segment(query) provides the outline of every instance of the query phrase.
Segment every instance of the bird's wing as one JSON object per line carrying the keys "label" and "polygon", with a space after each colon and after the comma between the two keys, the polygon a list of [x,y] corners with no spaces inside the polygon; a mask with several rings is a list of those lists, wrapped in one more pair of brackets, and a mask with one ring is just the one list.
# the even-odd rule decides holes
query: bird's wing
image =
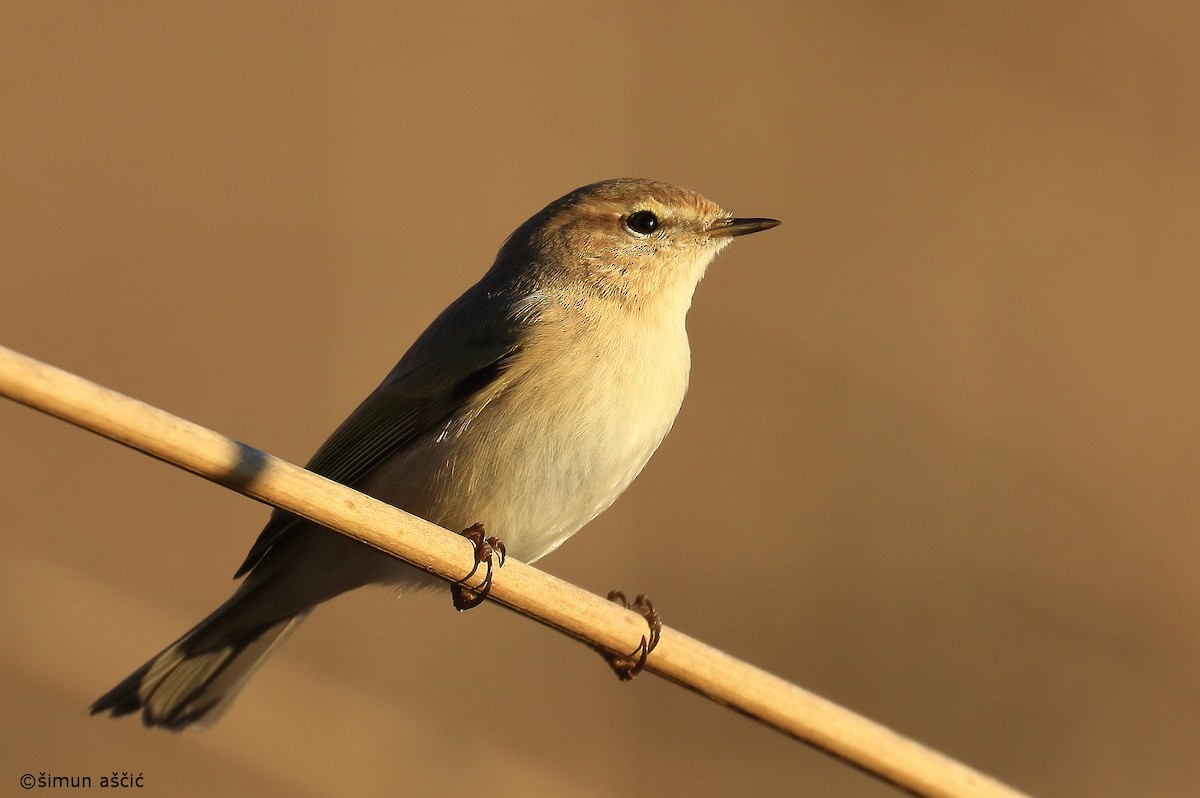
{"label": "bird's wing", "polygon": [[[463,314],[465,296],[444,312],[413,346],[382,384],[339,426],[306,466],[309,470],[350,487],[358,487],[373,470],[419,436],[448,422],[482,393],[492,389],[502,379],[518,348],[517,329],[503,314]],[[304,519],[277,508],[236,573],[235,579],[252,570],[275,544]]]}

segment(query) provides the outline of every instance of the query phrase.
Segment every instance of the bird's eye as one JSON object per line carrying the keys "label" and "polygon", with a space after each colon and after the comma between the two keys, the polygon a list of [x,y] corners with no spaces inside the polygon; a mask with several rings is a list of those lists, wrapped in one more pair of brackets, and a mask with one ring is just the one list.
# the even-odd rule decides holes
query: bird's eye
{"label": "bird's eye", "polygon": [[648,235],[652,233],[659,227],[660,223],[659,219],[653,212],[646,210],[641,210],[630,214],[625,220],[625,226],[632,232],[639,235]]}

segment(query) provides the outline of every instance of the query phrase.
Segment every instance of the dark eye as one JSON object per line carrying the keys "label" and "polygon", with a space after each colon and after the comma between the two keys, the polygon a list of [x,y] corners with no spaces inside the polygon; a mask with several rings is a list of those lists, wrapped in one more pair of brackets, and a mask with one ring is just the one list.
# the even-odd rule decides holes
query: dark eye
{"label": "dark eye", "polygon": [[625,225],[631,232],[641,235],[648,235],[654,232],[658,228],[660,223],[658,218],[653,212],[646,210],[641,210],[630,214],[625,220]]}

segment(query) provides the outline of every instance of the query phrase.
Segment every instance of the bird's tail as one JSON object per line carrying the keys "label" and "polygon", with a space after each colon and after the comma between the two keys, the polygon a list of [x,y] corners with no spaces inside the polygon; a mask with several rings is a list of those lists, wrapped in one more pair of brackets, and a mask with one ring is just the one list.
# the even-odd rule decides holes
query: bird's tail
{"label": "bird's tail", "polygon": [[307,611],[266,624],[241,629],[232,617],[240,613],[239,600],[245,594],[235,595],[231,600],[96,701],[90,709],[92,715],[107,711],[114,717],[141,711],[143,724],[178,731],[190,725],[206,726],[218,719],[256,670],[307,615]]}

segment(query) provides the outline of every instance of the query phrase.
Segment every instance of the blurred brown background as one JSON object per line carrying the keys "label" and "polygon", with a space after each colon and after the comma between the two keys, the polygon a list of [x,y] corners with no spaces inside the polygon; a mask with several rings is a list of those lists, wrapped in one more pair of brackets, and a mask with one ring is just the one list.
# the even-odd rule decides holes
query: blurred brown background
{"label": "blurred brown background", "polygon": [[[650,592],[669,623],[1041,796],[1194,795],[1200,783],[1200,684],[1197,314],[1200,187],[1200,14],[1193,3],[756,3],[410,4],[152,3],[8,3],[0,59],[0,342],[302,463],[439,310],[482,273],[505,235],[550,199],[593,180],[633,174],[686,184],[741,214],[778,216],[786,226],[738,243],[711,268],[692,309],[693,387],[672,435],[627,496],[542,566],[589,589]],[[457,616],[446,594],[397,602],[381,590],[343,598],[316,613],[211,731],[176,736],[86,716],[87,704],[228,596],[231,575],[268,513],[260,505],[7,401],[0,404],[2,794],[16,793],[20,773],[144,772],[148,795],[399,795],[480,791],[490,796],[895,795],[866,776],[653,677],[620,686],[593,652],[493,606]]]}

